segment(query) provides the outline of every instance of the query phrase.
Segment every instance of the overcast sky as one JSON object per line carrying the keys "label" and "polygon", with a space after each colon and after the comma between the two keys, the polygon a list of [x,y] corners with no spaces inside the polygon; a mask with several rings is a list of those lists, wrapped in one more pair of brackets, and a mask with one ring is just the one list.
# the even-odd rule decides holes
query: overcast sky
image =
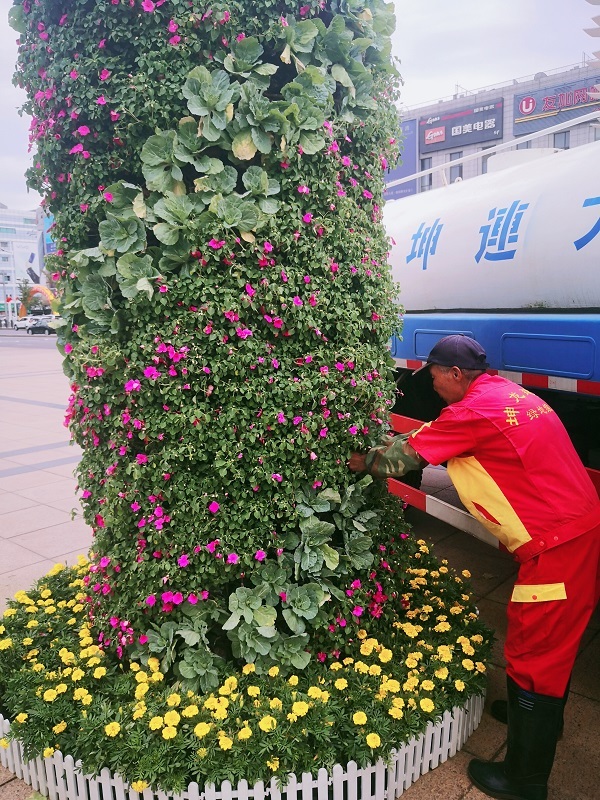
{"label": "overcast sky", "polygon": [[[407,107],[454,94],[458,84],[461,92],[581,62],[584,56],[600,49],[600,38],[592,38],[582,30],[586,27],[594,27],[591,17],[600,13],[600,4],[593,5],[584,0],[394,0],[397,17],[397,29],[394,35],[394,48],[404,81],[403,100]],[[23,101],[23,94],[12,85],[11,78],[16,58],[16,33],[7,25],[7,16],[13,0],[0,0],[0,107],[2,114],[0,148],[0,201],[12,209],[31,209],[39,203],[39,197],[25,188],[24,172],[31,162],[31,155],[27,153],[29,120],[18,115],[17,110]]]}

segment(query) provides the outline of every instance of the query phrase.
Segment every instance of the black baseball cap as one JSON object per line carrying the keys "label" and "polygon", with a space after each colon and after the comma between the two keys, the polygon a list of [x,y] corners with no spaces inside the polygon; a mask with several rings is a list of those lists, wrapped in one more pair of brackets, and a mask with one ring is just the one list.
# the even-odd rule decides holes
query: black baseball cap
{"label": "black baseball cap", "polygon": [[453,334],[440,339],[431,350],[425,364],[413,373],[413,375],[432,364],[451,367],[455,366],[461,369],[486,370],[489,366],[486,360],[486,353],[482,346],[474,339],[463,334]]}

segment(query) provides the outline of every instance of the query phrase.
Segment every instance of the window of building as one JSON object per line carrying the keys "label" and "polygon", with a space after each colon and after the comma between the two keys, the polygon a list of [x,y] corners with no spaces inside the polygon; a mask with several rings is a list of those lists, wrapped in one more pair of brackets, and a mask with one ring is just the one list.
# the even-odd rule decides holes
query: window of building
{"label": "window of building", "polygon": [[527,141],[521,142],[517,145],[516,149],[519,150],[526,149],[530,149],[532,144],[531,139]]}
{"label": "window of building", "polygon": [[[420,180],[420,192],[427,191],[432,189],[433,181],[433,175],[429,174],[421,177]],[[420,160],[420,170],[423,171],[432,168],[432,160],[431,156]]]}
{"label": "window of building", "polygon": [[563,131],[554,134],[554,147],[558,149],[569,149],[570,143],[570,131]]}
{"label": "window of building", "polygon": [[28,218],[24,218],[23,220],[23,224],[30,225],[34,225],[36,224],[36,220],[34,219]]}
{"label": "window of building", "polygon": [[2,256],[1,259],[2,262],[7,262],[9,261],[9,257],[7,256]]}
{"label": "window of building", "polygon": [[[456,180],[461,179],[462,181],[463,173],[463,166],[464,165],[460,164],[455,166],[450,167],[449,174],[449,179],[450,183],[454,183]],[[451,162],[460,159],[463,155],[463,151],[458,151],[449,154],[449,161]]]}
{"label": "window of building", "polygon": [[[3,234],[15,234],[16,236],[16,228],[8,227],[0,227],[0,233]],[[3,245],[7,245],[9,243],[2,243]]]}
{"label": "window of building", "polygon": [[593,135],[593,141],[599,141],[600,139],[600,125],[592,125]]}

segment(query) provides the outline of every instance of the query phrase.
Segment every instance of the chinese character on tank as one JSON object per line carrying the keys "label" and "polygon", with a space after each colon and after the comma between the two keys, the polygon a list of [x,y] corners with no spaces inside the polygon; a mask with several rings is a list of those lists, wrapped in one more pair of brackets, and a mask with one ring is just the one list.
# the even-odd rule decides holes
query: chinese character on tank
{"label": "chinese character on tank", "polygon": [[[590,242],[600,233],[600,216],[591,229],[584,235],[574,242],[575,248],[579,250],[586,246]],[[600,205],[600,197],[590,197],[585,200],[583,204],[583,208],[596,205]]]}
{"label": "chinese character on tank", "polygon": [[407,264],[416,258],[423,259],[422,268],[426,269],[429,256],[435,255],[437,245],[443,225],[438,218],[431,225],[427,226],[425,222],[421,223],[416,231],[412,236],[412,250],[406,258]]}
{"label": "chinese character on tank", "polygon": [[518,241],[519,227],[525,212],[529,206],[529,203],[522,203],[516,199],[509,207],[489,210],[488,219],[489,224],[480,227],[481,239],[480,249],[475,256],[476,263],[480,261],[482,257],[487,260],[493,261],[508,260],[514,258],[516,251],[516,245]]}

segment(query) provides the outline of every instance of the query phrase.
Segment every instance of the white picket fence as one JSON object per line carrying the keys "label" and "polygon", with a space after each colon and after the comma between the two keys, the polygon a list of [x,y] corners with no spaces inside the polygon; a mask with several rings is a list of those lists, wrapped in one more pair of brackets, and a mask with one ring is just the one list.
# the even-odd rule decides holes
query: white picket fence
{"label": "white picket fence", "polygon": [[[457,753],[480,722],[484,704],[484,696],[471,696],[463,708],[445,712],[441,720],[434,724],[430,723],[424,733],[401,746],[393,755],[388,766],[381,760],[362,769],[352,761],[344,768],[338,764],[330,771],[321,768],[315,776],[305,772],[299,779],[291,773],[286,787],[279,786],[274,778],[267,784],[259,782],[252,786],[242,779],[236,787],[225,781],[218,787],[193,783],[182,794],[172,795],[146,788],[140,795],[118,776],[113,776],[106,767],[97,778],[83,774],[80,769],[80,762],[57,751],[50,757],[24,762],[21,744],[15,741],[10,742],[8,749],[0,748],[0,761],[2,765],[41,794],[53,800],[141,800],[196,800],[395,800],[421,776]],[[0,715],[0,733],[5,736],[10,728],[9,722]]]}

